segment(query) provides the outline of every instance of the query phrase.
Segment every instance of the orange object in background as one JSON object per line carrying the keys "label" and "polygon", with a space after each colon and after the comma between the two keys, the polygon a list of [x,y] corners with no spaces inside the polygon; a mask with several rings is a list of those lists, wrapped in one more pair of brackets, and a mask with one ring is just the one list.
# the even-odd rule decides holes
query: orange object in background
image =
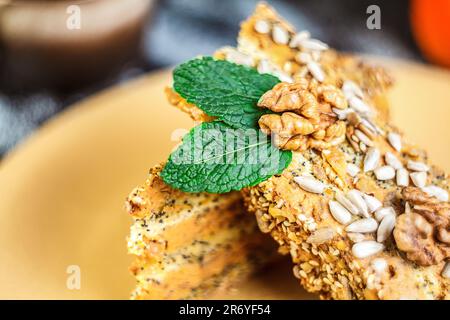
{"label": "orange object in background", "polygon": [[450,0],[411,0],[411,23],[414,36],[422,52],[430,61],[450,68]]}

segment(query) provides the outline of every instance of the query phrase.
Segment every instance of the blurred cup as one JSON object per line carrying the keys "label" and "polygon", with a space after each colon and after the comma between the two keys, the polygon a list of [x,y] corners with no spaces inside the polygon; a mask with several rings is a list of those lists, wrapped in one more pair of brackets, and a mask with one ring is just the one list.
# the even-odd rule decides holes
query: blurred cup
{"label": "blurred cup", "polygon": [[128,61],[139,53],[142,32],[154,0],[81,0],[77,1],[55,0],[0,0],[0,36],[1,60],[0,79],[4,86],[21,89],[48,87],[63,89],[70,88],[86,84],[102,79],[116,71]]}

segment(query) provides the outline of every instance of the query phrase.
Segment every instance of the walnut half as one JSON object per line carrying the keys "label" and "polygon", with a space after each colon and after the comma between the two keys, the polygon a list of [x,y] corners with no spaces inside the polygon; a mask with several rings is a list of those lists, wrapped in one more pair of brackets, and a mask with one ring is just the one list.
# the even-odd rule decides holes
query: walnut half
{"label": "walnut half", "polygon": [[429,196],[418,188],[408,187],[402,191],[403,200],[407,201],[411,206],[411,212],[407,212],[399,216],[397,220],[394,232],[394,236],[398,249],[406,253],[408,259],[422,266],[428,266],[437,264],[450,257],[450,246],[448,241],[450,222],[449,215],[450,211],[450,207],[448,203],[444,202],[440,202],[435,198]]}
{"label": "walnut half", "polygon": [[313,80],[309,81],[305,79],[301,79],[298,83],[280,83],[263,95],[258,102],[258,106],[268,109],[279,114],[271,114],[263,115],[259,120],[259,125],[263,132],[267,134],[274,134],[274,140],[276,145],[281,149],[297,151],[301,151],[309,147],[321,150],[330,148],[340,143],[345,139],[346,127],[345,122],[337,120],[332,108],[344,109],[348,107],[347,102],[341,90],[332,85],[322,85]]}

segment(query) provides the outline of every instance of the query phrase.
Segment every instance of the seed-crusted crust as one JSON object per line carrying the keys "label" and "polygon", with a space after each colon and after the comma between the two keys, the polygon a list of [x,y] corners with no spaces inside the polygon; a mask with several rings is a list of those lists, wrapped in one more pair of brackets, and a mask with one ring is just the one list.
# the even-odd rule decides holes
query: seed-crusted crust
{"label": "seed-crusted crust", "polygon": [[[294,152],[292,164],[280,175],[273,177],[255,187],[244,190],[243,194],[249,211],[255,213],[261,230],[270,234],[280,244],[280,251],[291,255],[294,263],[294,274],[308,291],[319,293],[324,299],[450,299],[450,282],[442,273],[448,257],[448,245],[444,240],[448,233],[448,223],[435,217],[448,217],[447,201],[424,195],[420,188],[406,188],[388,176],[393,169],[384,157],[388,152],[400,161],[400,166],[410,168],[408,161],[415,161],[430,167],[429,172],[417,174],[426,178],[413,183],[428,185],[432,184],[445,194],[449,191],[449,178],[439,170],[429,164],[425,152],[406,142],[399,130],[389,124],[379,106],[380,92],[384,92],[391,82],[379,68],[369,76],[363,64],[336,64],[336,58],[328,65],[329,57],[336,57],[337,52],[325,51],[320,61],[327,75],[324,82],[343,89],[345,80],[353,80],[362,88],[367,102],[378,109],[378,114],[360,116],[360,112],[353,112],[345,117],[347,128],[347,139],[333,148],[312,146],[308,149]],[[385,207],[392,208],[398,217],[393,236],[387,222],[383,225],[384,237],[377,237],[384,245],[376,244],[377,234],[373,232],[359,233],[347,232],[345,224],[339,223],[330,211],[329,203],[339,195],[355,189],[361,194],[374,196]],[[254,34],[254,24],[261,20],[268,20],[275,24],[282,23],[272,10],[263,5],[258,7],[254,16],[243,23],[241,34]],[[280,65],[293,58],[292,49],[285,45],[270,44],[272,40],[268,34],[259,34],[252,44],[254,48],[277,48],[269,54],[278,55],[281,51],[286,60],[278,59]],[[359,168],[361,173],[350,175],[335,167],[324,152],[336,155]],[[406,218],[413,214],[417,215],[431,226],[426,232],[427,242],[419,238],[424,232],[410,232],[409,227],[412,219]],[[296,177],[314,177],[316,189],[296,183]],[[371,253],[361,253],[355,242],[370,244]],[[420,213],[404,213],[414,199],[412,210]],[[359,221],[359,217],[352,216],[351,221]],[[304,74],[305,79],[313,78],[310,74]],[[376,170],[388,164],[389,168]],[[382,215],[381,211],[372,213]],[[428,214],[428,219],[422,217]]]}
{"label": "seed-crusted crust", "polygon": [[[281,38],[266,32],[257,32],[255,25],[262,20],[273,26],[281,26],[292,40],[296,37],[294,28],[285,22],[268,5],[260,4],[250,18],[242,24],[237,49],[225,48],[217,52],[217,58],[254,66],[261,72],[269,72],[288,82],[317,81],[340,89],[345,93],[353,112],[345,113],[333,110],[339,120],[344,120],[346,124],[345,138],[332,145],[319,141],[293,153],[292,164],[280,175],[242,192],[248,209],[256,215],[259,227],[264,232],[269,233],[279,243],[281,252],[291,255],[295,264],[293,273],[307,290],[318,293],[324,299],[449,299],[449,280],[441,274],[445,264],[443,260],[435,261],[429,266],[420,265],[408,258],[407,253],[399,248],[392,234],[394,216],[384,219],[387,211],[400,216],[408,205],[402,192],[404,179],[396,183],[391,176],[393,162],[383,159],[389,153],[395,156],[403,170],[409,159],[427,163],[426,153],[403,140],[400,131],[387,122],[388,110],[386,92],[393,82],[383,69],[365,64],[357,58],[330,50],[308,53],[315,59],[312,64],[305,60],[304,52],[295,45],[291,46]],[[338,212],[330,213],[330,201],[352,190],[357,206],[356,210],[372,224],[377,219],[378,232],[346,232],[347,217],[337,216],[349,208],[338,207]],[[417,175],[416,183],[432,184],[441,192],[448,193],[448,178],[432,166],[424,181],[422,173]],[[299,146],[305,141],[300,138],[292,142]],[[350,222],[364,220],[353,215]],[[313,178],[305,181],[295,179],[304,176]],[[388,209],[378,211],[378,203]],[[352,174],[348,168],[350,163],[353,167]],[[241,54],[245,54],[252,59],[243,58]],[[318,139],[322,133],[315,133]],[[407,175],[407,183],[412,184]]]}
{"label": "seed-crusted crust", "polygon": [[[450,282],[441,275],[445,262],[426,267],[420,266],[407,259],[397,247],[395,241],[391,236],[385,243],[386,249],[378,254],[364,259],[353,257],[352,248],[355,240],[351,233],[347,233],[344,226],[334,220],[329,210],[328,204],[334,197],[333,182],[323,174],[323,169],[326,165],[323,159],[311,149],[303,154],[295,152],[292,164],[279,176],[275,176],[255,187],[245,190],[243,194],[249,211],[255,213],[261,230],[270,234],[280,244],[280,251],[291,255],[294,263],[294,275],[300,279],[300,283],[309,291],[319,293],[323,299],[449,299]],[[368,178],[372,183],[364,182],[365,186],[371,185],[366,191],[377,196],[387,206],[393,205],[401,208],[403,199],[397,193],[394,186],[387,187],[379,183],[372,178]],[[293,178],[306,173],[311,174],[332,187],[319,195],[313,194],[302,189],[294,182]],[[358,234],[363,238],[357,240],[376,240],[374,232],[369,234]],[[386,264],[386,268],[381,272],[375,269],[378,260]],[[340,147],[352,154],[350,144],[344,143]],[[354,185],[348,178],[346,182],[350,186]]]}

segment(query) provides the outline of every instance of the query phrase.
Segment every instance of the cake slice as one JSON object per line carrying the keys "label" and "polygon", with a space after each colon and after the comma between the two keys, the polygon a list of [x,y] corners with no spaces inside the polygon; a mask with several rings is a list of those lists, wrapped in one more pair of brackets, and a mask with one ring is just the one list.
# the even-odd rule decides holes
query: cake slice
{"label": "cake slice", "polygon": [[[262,231],[270,234],[280,247],[280,251],[292,255],[294,274],[308,291],[315,292],[325,299],[450,299],[450,275],[450,207],[448,201],[448,176],[430,163],[425,152],[407,141],[399,130],[388,122],[386,93],[392,82],[390,78],[382,69],[365,64],[358,59],[329,49],[327,45],[310,37],[307,32],[297,32],[277,15],[272,8],[262,4],[242,26],[237,49],[225,48],[216,53],[217,58],[255,67],[262,73],[271,73],[283,81],[261,97],[258,105],[274,112],[259,119],[260,129],[273,136],[278,148],[293,151],[293,160],[287,169],[264,182],[242,191],[248,210],[254,213]],[[199,121],[209,121],[207,116],[168,89],[169,100]],[[303,125],[313,129],[307,133],[302,133]]]}
{"label": "cake slice", "polygon": [[[291,254],[294,264],[294,273],[307,290],[319,293],[322,298],[349,299],[450,299],[449,267],[450,249],[450,207],[448,201],[448,175],[431,165],[424,151],[409,143],[398,129],[389,123],[380,111],[379,98],[390,82],[383,76],[367,74],[362,64],[352,64],[354,70],[347,73],[333,62],[335,54],[318,41],[307,41],[294,49],[295,53],[285,56],[296,57],[321,53],[315,65],[306,57],[307,74],[295,72],[291,76],[297,79],[298,86],[285,84],[266,93],[260,100],[260,106],[269,108],[284,107],[286,112],[292,111],[287,105],[277,105],[280,101],[273,98],[284,94],[283,89],[292,90],[287,94],[311,94],[316,97],[318,110],[334,104],[334,119],[324,116],[319,119],[328,129],[340,121],[345,129],[345,139],[333,145],[325,136],[324,143],[317,143],[316,132],[301,139],[305,143],[300,150],[294,150],[292,164],[279,176],[275,176],[255,187],[244,191],[248,209],[255,213],[263,231],[270,233],[284,251]],[[243,24],[241,35],[254,32],[261,21],[268,21],[273,34],[260,33],[248,47],[258,48],[278,42],[274,29],[281,23],[271,10],[261,6],[253,16]],[[334,85],[334,98],[326,97],[322,90],[324,85]],[[337,108],[337,97],[345,97],[350,108],[345,109]],[[270,120],[260,119],[260,126],[271,132]],[[302,35],[289,32],[290,43]],[[288,46],[280,44],[287,53],[294,50]],[[368,86],[375,78],[375,89]],[[306,85],[305,91],[295,91]]]}
{"label": "cake slice", "polygon": [[224,195],[219,195],[204,193],[190,194],[175,190],[165,184],[159,176],[161,165],[151,169],[150,174],[144,185],[133,190],[127,200],[127,211],[133,217],[133,222],[128,240],[128,252],[137,256],[130,269],[137,281],[137,285],[132,295],[132,299],[183,299],[204,298],[216,289],[225,289],[240,281],[275,257],[275,247],[266,236],[261,234],[252,216],[244,213],[241,195],[237,192]]}

